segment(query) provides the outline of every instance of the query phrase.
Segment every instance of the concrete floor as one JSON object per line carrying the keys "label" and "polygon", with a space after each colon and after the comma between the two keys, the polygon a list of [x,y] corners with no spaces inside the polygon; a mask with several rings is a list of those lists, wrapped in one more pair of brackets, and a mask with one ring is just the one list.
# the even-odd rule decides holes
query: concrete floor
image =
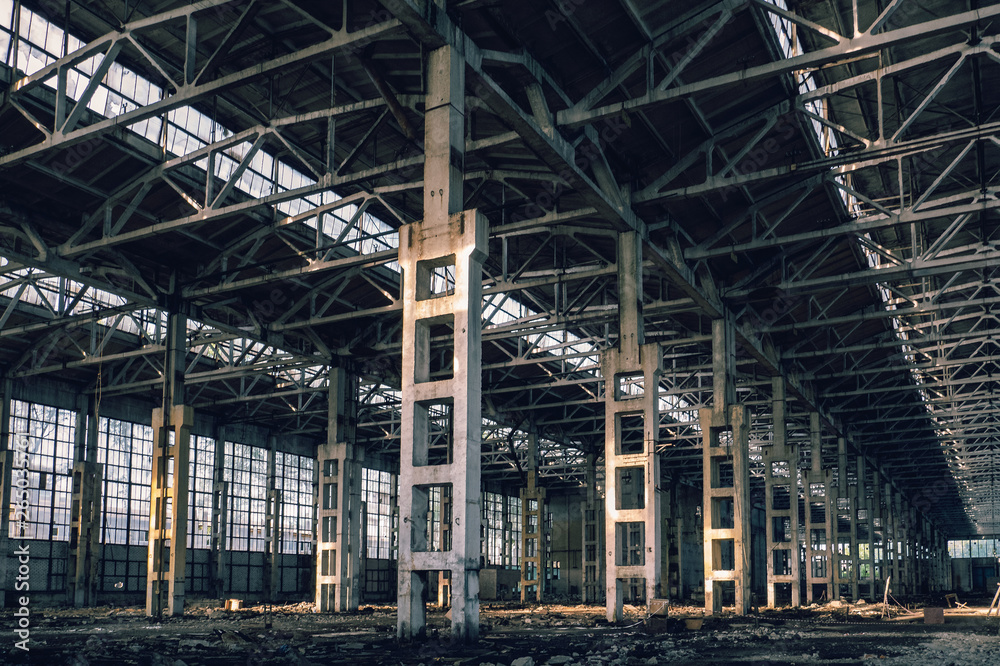
{"label": "concrete floor", "polygon": [[[476,646],[453,648],[448,644],[448,621],[443,611],[431,610],[428,623],[430,638],[422,644],[399,646],[395,641],[396,619],[394,606],[369,606],[352,615],[317,615],[308,604],[277,606],[268,629],[261,606],[233,612],[219,610],[217,602],[200,602],[190,606],[185,617],[152,623],[140,607],[34,610],[28,654],[13,647],[13,638],[0,646],[0,664],[35,664],[80,666],[122,664],[169,666],[277,664],[423,665],[445,664],[537,666],[562,664],[636,666],[667,664],[927,664],[959,666],[1000,663],[1000,641],[997,617],[987,618],[985,605],[947,611],[944,625],[924,625],[921,611],[911,616],[898,609],[894,619],[882,620],[880,605],[841,607],[830,605],[762,612],[759,616],[706,618],[700,630],[687,630],[678,619],[702,617],[698,607],[671,608],[671,619],[658,621],[660,633],[650,633],[638,608],[626,606],[626,622],[617,627],[606,624],[603,607],[578,605],[524,606],[512,603],[484,605],[482,612],[483,637]],[[13,627],[14,619],[9,610],[0,615],[0,624]]]}

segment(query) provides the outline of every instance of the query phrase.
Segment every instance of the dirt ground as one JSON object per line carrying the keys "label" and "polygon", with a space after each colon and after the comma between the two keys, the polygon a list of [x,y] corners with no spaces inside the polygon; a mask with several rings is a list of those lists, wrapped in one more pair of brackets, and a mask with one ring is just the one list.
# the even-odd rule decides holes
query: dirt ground
{"label": "dirt ground", "polygon": [[238,611],[223,611],[218,601],[192,602],[183,617],[152,621],[140,607],[101,607],[90,609],[32,609],[28,653],[15,647],[15,618],[10,610],[0,611],[0,622],[8,639],[0,645],[0,664],[32,664],[90,666],[126,664],[168,666],[288,664],[295,665],[395,665],[406,666],[446,664],[477,666],[654,666],[662,664],[758,664],[975,665],[1000,663],[1000,641],[997,616],[985,617],[988,600],[968,608],[945,610],[945,624],[925,625],[921,609],[911,613],[896,605],[887,618],[880,604],[829,604],[800,609],[765,610],[743,618],[728,613],[703,619],[700,629],[688,628],[683,620],[703,618],[700,607],[671,606],[668,618],[644,618],[644,609],[626,606],[626,620],[617,626],[605,622],[603,606],[564,604],[523,605],[515,603],[484,603],[481,612],[482,639],[474,646],[450,646],[446,613],[432,607],[428,614],[428,640],[400,646],[395,639],[396,615],[394,606],[364,606],[357,614],[315,614],[310,603],[274,607],[269,626],[262,605]]}

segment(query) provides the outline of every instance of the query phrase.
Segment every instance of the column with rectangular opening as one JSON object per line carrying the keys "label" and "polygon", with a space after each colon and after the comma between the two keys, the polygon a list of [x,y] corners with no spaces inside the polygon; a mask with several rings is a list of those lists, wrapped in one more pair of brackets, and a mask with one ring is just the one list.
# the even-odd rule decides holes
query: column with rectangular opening
{"label": "column with rectangular opening", "polygon": [[772,379],[773,434],[771,446],[763,446],[767,544],[767,605],[772,608],[787,603],[794,607],[801,606],[799,559],[799,490],[798,447],[787,440],[786,403],[785,379],[779,375]]}
{"label": "column with rectangular opening", "polygon": [[859,454],[855,459],[857,470],[858,504],[855,514],[855,536],[858,549],[857,565],[858,569],[858,598],[866,598],[870,601],[874,601],[875,589],[875,561],[874,516],[870,470],[865,457]]}
{"label": "column with rectangular opening", "polygon": [[891,565],[888,552],[888,529],[891,524],[888,519],[887,507],[881,471],[877,465],[872,465],[872,498],[873,512],[872,516],[874,547],[873,552],[875,576],[873,590],[874,600],[879,601],[883,598],[884,585],[891,571]]}
{"label": "column with rectangular opening", "polygon": [[603,577],[604,561],[602,541],[603,531],[604,504],[597,496],[596,454],[588,453],[586,459],[586,500],[582,508],[583,529],[582,536],[582,557],[583,573],[582,602],[587,603],[596,603],[602,599],[604,586]]}
{"label": "column with rectangular opening", "polygon": [[835,542],[834,558],[835,594],[838,599],[848,595],[852,601],[858,601],[858,547],[855,527],[858,502],[858,480],[849,464],[846,439],[841,436],[838,440],[838,464],[839,470],[837,495],[835,504],[834,531]]}
{"label": "column with rectangular opening", "polygon": [[888,480],[884,480],[880,474],[880,484],[882,488],[881,502],[882,506],[883,556],[884,565],[883,580],[889,579],[889,588],[891,593],[900,589],[900,572],[897,554],[897,533],[898,529],[896,509],[896,492]]}
{"label": "column with rectangular opening", "polygon": [[703,500],[705,599],[705,612],[709,615],[720,612],[725,602],[732,599],[737,615],[746,615],[750,610],[752,601],[750,557],[749,444],[750,413],[746,405],[736,405],[735,381],[735,342],[732,322],[722,319],[712,321],[713,373],[713,408],[702,408],[699,413],[703,447]]}
{"label": "column with rectangular opening", "polygon": [[602,373],[605,389],[605,587],[606,616],[609,622],[621,621],[624,600],[627,596],[634,602],[650,600],[661,595],[661,572],[660,469],[656,446],[659,440],[658,386],[662,365],[662,352],[658,344],[644,344],[641,310],[642,288],[641,241],[635,231],[619,234],[618,245],[619,318],[619,345],[602,353]]}
{"label": "column with rectangular opening", "polygon": [[147,570],[146,614],[152,617],[182,615],[184,607],[189,474],[190,431],[194,420],[193,408],[184,405],[184,378],[186,349],[187,317],[172,312],[168,316],[166,354],[162,407],[154,409],[152,416],[153,444]]}
{"label": "column with rectangular opening", "polygon": [[833,576],[831,562],[831,502],[832,470],[822,468],[822,437],[819,414],[814,412],[810,416],[811,467],[804,475],[805,509],[806,579],[806,590],[807,604],[819,601],[830,601],[833,597]]}
{"label": "column with rectangular opening", "polygon": [[[403,323],[398,594],[397,636],[404,640],[422,637],[426,632],[426,589],[430,572],[450,571],[452,641],[476,641],[479,631],[480,508],[481,449],[481,338],[482,266],[488,251],[488,227],[486,218],[474,210],[462,212],[465,133],[465,61],[461,55],[446,45],[427,55],[427,91],[425,111],[424,219],[399,228],[399,261],[403,275]],[[447,490],[451,498],[451,543],[435,544],[428,530],[430,496]]]}
{"label": "column with rectangular opening", "polygon": [[708,615],[721,612],[726,601],[733,600],[736,615],[749,614],[752,600],[749,555],[750,546],[749,513],[749,409],[744,405],[730,405],[726,422],[716,418],[714,409],[700,409],[703,442],[705,611]]}
{"label": "column with rectangular opening", "polygon": [[545,489],[537,486],[537,454],[538,436],[531,432],[528,436],[528,451],[526,469],[527,487],[520,490],[522,513],[521,583],[521,602],[529,600],[541,602],[543,597],[546,571],[546,544],[545,539],[546,493]]}
{"label": "column with rectangular opening", "polygon": [[893,513],[895,541],[894,545],[895,559],[895,571],[894,575],[896,594],[900,596],[911,594],[912,557],[910,519],[908,504],[900,491],[896,489],[893,494]]}
{"label": "column with rectangular opening", "polygon": [[319,612],[341,612],[357,610],[360,603],[362,582],[361,575],[361,486],[363,451],[358,450],[355,440],[357,412],[357,378],[339,366],[329,369],[327,439],[317,449],[318,484],[316,574],[316,607]]}

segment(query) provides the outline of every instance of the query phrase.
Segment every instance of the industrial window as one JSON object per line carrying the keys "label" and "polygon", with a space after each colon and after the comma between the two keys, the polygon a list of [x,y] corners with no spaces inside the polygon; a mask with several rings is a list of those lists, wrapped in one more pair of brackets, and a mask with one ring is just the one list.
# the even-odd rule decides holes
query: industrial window
{"label": "industrial window", "polygon": [[[11,404],[10,432],[13,446],[20,442],[27,448],[27,474],[21,475],[13,469],[15,486],[28,491],[28,511],[24,522],[11,518],[9,532],[10,538],[68,541],[72,487],[72,465],[76,412],[14,400]],[[18,515],[11,506],[11,516]],[[26,478],[26,487],[20,479]]]}
{"label": "industrial window", "polygon": [[504,566],[503,555],[505,518],[504,514],[505,496],[499,493],[485,492],[484,497],[482,526],[484,530],[485,543],[484,552],[487,565]]}
{"label": "industrial window", "polygon": [[396,559],[396,547],[393,541],[393,498],[396,493],[397,476],[384,471],[362,468],[362,498],[366,505],[367,557],[371,559],[380,559],[387,560]]}
{"label": "industrial window", "polygon": [[281,535],[280,552],[286,554],[312,554],[313,495],[313,473],[315,461],[312,457],[302,456],[290,453],[276,452],[275,457],[276,488],[281,492]]}
{"label": "industrial window", "polygon": [[521,534],[521,498],[487,491],[484,495],[484,503],[482,524],[485,538],[484,553],[487,565],[517,569],[520,558]]}
{"label": "industrial window", "polygon": [[215,440],[208,437],[192,435],[190,439],[189,468],[189,525],[187,542],[189,548],[206,549],[211,548],[212,519],[214,488]]}
{"label": "industrial window", "polygon": [[504,562],[504,565],[509,568],[518,568],[521,559],[522,529],[521,513],[522,509],[522,502],[521,497],[509,496],[506,498],[507,504],[507,515],[511,527],[510,532],[511,544],[509,561]]}
{"label": "industrial window", "polygon": [[148,540],[150,504],[153,432],[151,427],[119,420],[101,417],[98,423],[98,462],[104,466],[102,524],[102,543],[109,544],[147,545]]}
{"label": "industrial window", "polygon": [[948,552],[950,557],[955,558],[994,558],[1000,556],[1000,540],[996,539],[978,539],[974,540],[957,540],[948,542]]}
{"label": "industrial window", "polygon": [[263,552],[265,544],[265,513],[266,507],[267,453],[266,449],[227,441],[224,445],[224,480],[229,482],[229,520],[227,549],[231,551],[244,551]]}

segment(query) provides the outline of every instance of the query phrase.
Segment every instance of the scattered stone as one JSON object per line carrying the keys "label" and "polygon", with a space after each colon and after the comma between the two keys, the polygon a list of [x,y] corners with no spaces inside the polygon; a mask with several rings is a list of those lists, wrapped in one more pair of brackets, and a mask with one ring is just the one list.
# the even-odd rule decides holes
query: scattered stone
{"label": "scattered stone", "polygon": [[574,661],[573,657],[566,655],[559,655],[550,657],[546,663],[553,666],[560,666]]}
{"label": "scattered stone", "polygon": [[511,664],[511,666],[535,666],[534,658],[528,656],[515,659]]}

